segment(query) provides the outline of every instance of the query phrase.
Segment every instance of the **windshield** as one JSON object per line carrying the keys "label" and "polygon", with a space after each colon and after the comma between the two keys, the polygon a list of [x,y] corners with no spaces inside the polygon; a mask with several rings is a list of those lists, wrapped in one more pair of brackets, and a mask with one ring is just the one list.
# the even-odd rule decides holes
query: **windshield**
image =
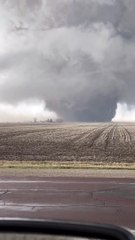
{"label": "windshield", "polygon": [[64,220],[69,221],[78,221],[84,223],[110,223],[128,227],[134,229],[135,205],[135,183],[134,179],[135,173],[135,99],[134,95],[135,79],[135,0],[0,0],[0,217],[14,217]]}

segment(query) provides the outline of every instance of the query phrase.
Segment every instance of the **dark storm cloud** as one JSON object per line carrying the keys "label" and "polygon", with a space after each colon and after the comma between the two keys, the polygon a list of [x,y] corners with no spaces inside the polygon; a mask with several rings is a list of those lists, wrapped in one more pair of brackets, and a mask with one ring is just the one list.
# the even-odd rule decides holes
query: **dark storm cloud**
{"label": "dark storm cloud", "polygon": [[110,121],[115,114],[117,102],[126,102],[129,104],[135,104],[134,92],[135,82],[135,69],[134,65],[135,61],[135,2],[132,0],[46,0],[4,0],[0,0],[0,13],[1,17],[0,28],[0,102],[7,102],[15,104],[21,101],[34,98],[45,101],[46,105],[50,110],[54,110],[61,116],[68,120],[89,121]]}

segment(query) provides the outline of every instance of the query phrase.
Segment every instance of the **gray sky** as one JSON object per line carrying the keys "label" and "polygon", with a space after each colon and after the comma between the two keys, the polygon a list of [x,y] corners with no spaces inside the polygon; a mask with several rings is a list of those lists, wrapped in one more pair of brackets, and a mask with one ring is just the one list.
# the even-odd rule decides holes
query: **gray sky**
{"label": "gray sky", "polygon": [[1,18],[0,25],[0,103],[11,104],[16,107],[21,102],[34,100],[44,102],[45,109],[56,112],[60,116],[67,120],[84,121],[109,121],[114,117],[118,102],[123,102],[127,103],[127,108],[135,104],[134,90],[135,88],[135,6],[135,0],[33,0],[0,0],[0,14]]}

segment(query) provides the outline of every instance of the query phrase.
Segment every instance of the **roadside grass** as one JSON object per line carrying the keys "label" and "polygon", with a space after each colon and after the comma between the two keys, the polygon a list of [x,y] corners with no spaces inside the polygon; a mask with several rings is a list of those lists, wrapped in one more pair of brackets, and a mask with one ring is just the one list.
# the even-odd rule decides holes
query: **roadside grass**
{"label": "roadside grass", "polygon": [[107,162],[109,163],[99,162],[85,162],[75,161],[69,162],[71,161],[67,161],[61,162],[63,161],[58,162],[54,161],[37,161],[14,161],[0,160],[0,168],[4,168],[27,169],[113,169],[111,170],[116,169],[131,170],[135,170],[135,163],[121,163],[115,162],[116,163]]}

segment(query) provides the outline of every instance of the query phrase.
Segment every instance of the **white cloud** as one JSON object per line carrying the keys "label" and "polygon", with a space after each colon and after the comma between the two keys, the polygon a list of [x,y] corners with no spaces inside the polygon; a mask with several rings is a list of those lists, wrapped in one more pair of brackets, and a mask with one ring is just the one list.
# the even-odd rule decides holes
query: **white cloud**
{"label": "white cloud", "polygon": [[115,121],[118,122],[116,121],[123,122],[131,122],[135,121],[135,105],[131,106],[129,106],[125,103],[118,103],[117,106],[116,114],[114,118],[112,120],[114,123]]}
{"label": "white cloud", "polygon": [[47,110],[46,108],[45,110],[45,106],[43,101],[35,100],[31,100],[27,101],[21,102],[16,105],[15,106],[10,104],[0,103],[0,122],[12,122],[33,121],[34,117],[35,118],[40,121],[41,120],[46,120],[49,118],[56,119],[57,117],[55,113]]}

